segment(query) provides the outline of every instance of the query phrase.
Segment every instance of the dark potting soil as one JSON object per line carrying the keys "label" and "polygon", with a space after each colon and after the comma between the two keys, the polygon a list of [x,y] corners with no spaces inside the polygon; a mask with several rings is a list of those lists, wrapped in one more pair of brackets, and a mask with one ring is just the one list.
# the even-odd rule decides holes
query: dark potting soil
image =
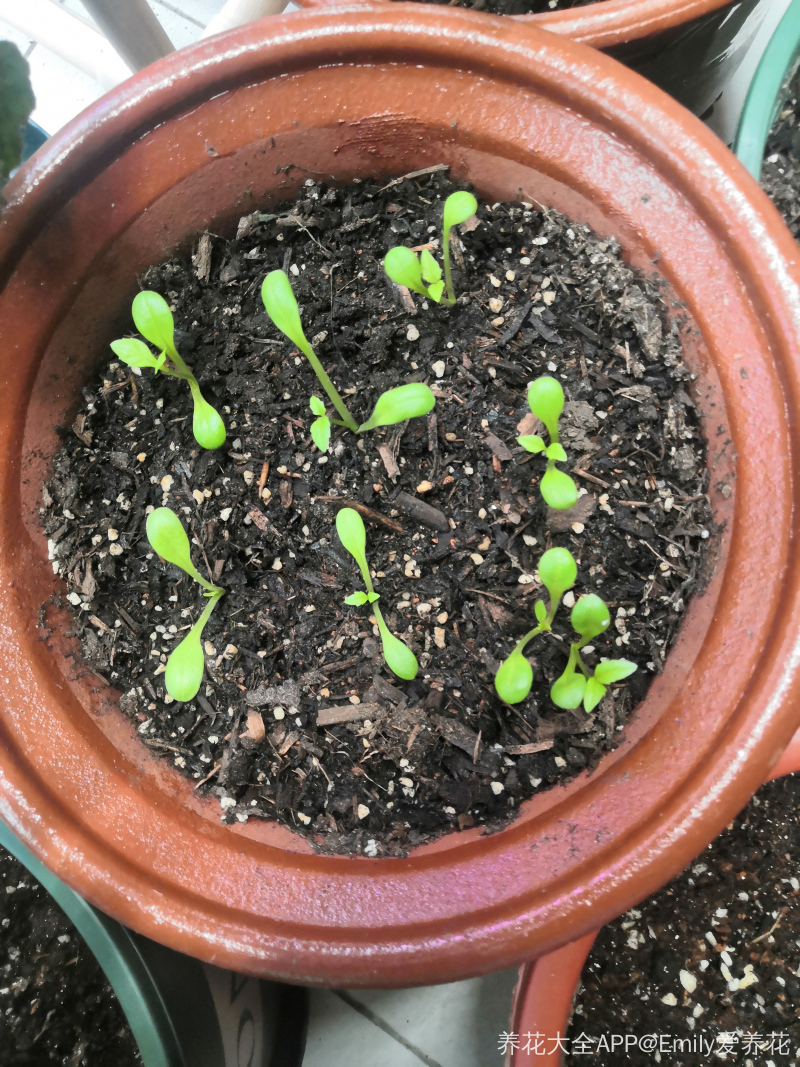
{"label": "dark potting soil", "polygon": [[795,89],[781,110],[771,130],[762,167],[761,184],[780,212],[796,239],[800,234],[800,108],[798,104],[797,83]]}
{"label": "dark potting soil", "polygon": [[[567,1050],[600,1067],[651,1065],[656,1061],[675,1067],[707,1067],[708,1063],[731,1062],[748,1067],[797,1067],[800,1056],[800,776],[793,775],[765,785],[729,827],[676,880],[602,930],[584,969],[568,1035]],[[619,1045],[612,1049],[611,1034],[646,1040],[642,1047]],[[651,1044],[655,1033],[661,1046]]]}
{"label": "dark potting soil", "polygon": [[466,7],[492,14],[503,15],[516,15],[544,13],[555,10],[564,10],[572,8],[585,6],[591,3],[602,3],[602,0],[421,0],[421,2],[431,2],[453,6],[459,6]]}
{"label": "dark potting soil", "polygon": [[[710,523],[705,454],[677,332],[656,287],[626,266],[614,244],[552,212],[528,206],[483,205],[455,243],[457,307],[429,306],[387,282],[381,263],[388,246],[434,242],[441,228],[441,199],[453,188],[440,167],[418,177],[333,189],[308,181],[298,202],[242,218],[234,241],[204,234],[193,258],[150,268],[141,283],[164,294],[174,309],[180,349],[230,428],[226,447],[204,453],[192,439],[189,394],[182,383],[105,360],[56,458],[42,513],[52,558],[65,582],[87,664],[124,693],[120,703],[147,745],[220,801],[222,819],[277,818],[325,849],[389,856],[451,829],[503,825],[525,799],[594,765],[610,748],[664,660],[691,594],[704,583]],[[512,709],[499,700],[492,685],[497,666],[533,622],[538,558],[552,544],[570,548],[579,565],[575,596],[594,591],[607,600],[614,622],[586,658],[626,656],[639,666],[592,714],[558,711],[548,690],[565,666],[569,610],[561,610],[553,633],[528,646],[536,674],[530,697]],[[431,415],[360,437],[336,429],[328,456],[319,456],[309,437],[309,397],[322,391],[308,363],[267,319],[259,294],[264,274],[280,266],[290,274],[307,335],[357,414],[366,416],[380,391],[410,380],[427,380],[438,396]],[[146,510],[164,504],[175,509],[196,540],[196,560],[227,590],[205,629],[206,675],[198,698],[185,705],[165,699],[162,674],[167,656],[203,606],[197,584],[155,557],[144,535]],[[548,512],[536,488],[545,464],[515,444],[523,418],[530,425],[525,385],[543,373],[557,374],[567,394],[562,437],[582,495],[572,512]],[[386,668],[369,610],[342,603],[361,581],[335,534],[335,512],[344,504],[360,508],[367,524],[367,554],[388,626],[414,649],[421,667],[417,680],[402,683]]]}
{"label": "dark potting soil", "polygon": [[16,858],[0,847],[0,1067],[43,1067],[49,1063],[63,1067],[133,1067],[142,1063],[137,1046],[118,1001],[101,968],[71,922],[42,887]]}

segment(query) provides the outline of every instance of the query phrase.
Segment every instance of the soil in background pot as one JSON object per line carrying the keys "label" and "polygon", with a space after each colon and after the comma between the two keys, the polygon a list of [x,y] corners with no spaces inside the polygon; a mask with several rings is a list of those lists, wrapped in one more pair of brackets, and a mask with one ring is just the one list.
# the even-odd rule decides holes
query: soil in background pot
{"label": "soil in background pot", "polygon": [[782,108],[772,128],[767,144],[762,169],[761,184],[782,215],[796,240],[800,234],[800,109],[798,104],[797,81],[794,90]]}
{"label": "soil in background pot", "polygon": [[800,776],[792,775],[763,786],[744,811],[676,880],[602,930],[585,966],[568,1035],[567,1049],[599,1067],[642,1066],[659,1062],[652,1049],[611,1047],[610,1035],[664,1035],[659,1061],[675,1067],[705,1067],[711,1062],[794,1067],[800,1062],[800,881]]}
{"label": "soil in background pot", "polygon": [[0,1067],[43,1067],[49,1063],[65,1067],[134,1067],[142,1062],[134,1039],[118,1001],[101,968],[71,922],[24,866],[4,849],[0,848]]}
{"label": "soil in background pot", "polygon": [[[455,5],[498,15],[518,15],[546,13],[550,11],[565,10],[590,4],[602,3],[602,0],[456,0]],[[455,0],[431,0],[435,3],[446,4],[452,4]]]}
{"label": "soil in background pot", "polygon": [[[165,295],[175,312],[178,348],[225,419],[230,437],[222,449],[206,453],[192,439],[190,397],[183,383],[105,359],[56,458],[42,513],[54,566],[66,581],[87,665],[124,693],[121,703],[147,745],[219,801],[223,820],[279,819],[324,849],[390,856],[454,828],[503,826],[528,797],[597,765],[661,668],[690,596],[704,585],[711,532],[704,449],[676,327],[655,285],[632,272],[613,243],[535,206],[482,205],[455,245],[456,307],[430,306],[387,281],[381,259],[392,244],[429,245],[441,234],[441,201],[453,188],[440,167],[430,174],[339,189],[307,182],[298,201],[244,217],[234,241],[203,234],[193,258],[151,268],[141,284]],[[586,658],[624,657],[638,663],[638,672],[610,692],[592,715],[557,710],[548,691],[567,661],[570,594],[550,634],[527,647],[536,673],[530,697],[513,708],[499,701],[492,682],[499,663],[534,622],[538,559],[551,545],[567,546],[579,562],[575,596],[594,591],[607,602],[614,622]],[[431,382],[438,399],[430,416],[359,437],[338,429],[324,457],[311,445],[309,397],[323,393],[308,363],[265,317],[260,282],[275,267],[287,271],[300,304],[305,332],[354,411],[365,418],[381,391],[413,379]],[[163,696],[164,661],[203,606],[197,584],[155,557],[144,534],[147,509],[172,506],[197,541],[196,562],[227,590],[205,630],[206,677],[196,700],[180,705]],[[561,434],[581,495],[571,512],[551,512],[537,490],[545,463],[516,445],[519,432],[532,432],[525,386],[543,373],[557,375],[567,394]],[[343,504],[360,508],[367,526],[367,555],[388,627],[414,649],[422,668],[414,682],[401,682],[386,668],[369,608],[346,607],[344,598],[361,584],[356,567],[335,536],[335,514]]]}

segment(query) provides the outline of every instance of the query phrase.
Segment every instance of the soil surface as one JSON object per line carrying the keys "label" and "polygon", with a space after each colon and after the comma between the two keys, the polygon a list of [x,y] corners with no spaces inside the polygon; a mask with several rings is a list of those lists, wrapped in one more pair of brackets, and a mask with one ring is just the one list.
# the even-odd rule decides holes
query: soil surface
{"label": "soil surface", "polygon": [[[190,400],[184,383],[109,361],[83,391],[84,405],[65,435],[45,497],[43,521],[88,665],[124,693],[121,703],[146,744],[219,800],[222,819],[277,818],[325,849],[395,856],[431,836],[476,824],[502,826],[526,798],[597,764],[662,666],[690,595],[703,584],[710,531],[705,454],[675,320],[668,317],[656,284],[633,274],[611,242],[534,206],[482,205],[454,243],[457,306],[430,306],[387,282],[381,258],[393,244],[436,247],[441,230],[441,200],[452,188],[441,167],[419,176],[334,190],[308,181],[298,202],[243,218],[232,242],[204,234],[193,259],[152,267],[141,284],[164,294],[175,311],[178,347],[229,426],[228,443],[219,451],[203,452],[191,437]],[[494,693],[493,675],[518,638],[534,625],[538,559],[553,544],[569,548],[579,562],[575,596],[594,591],[608,603],[614,622],[586,658],[625,656],[640,668],[590,715],[556,710],[548,691],[566,663],[569,612],[562,608],[553,632],[527,646],[536,674],[530,697],[511,709]],[[259,296],[262,277],[279,266],[288,272],[300,304],[305,331],[356,414],[366,418],[381,390],[412,380],[429,381],[438,398],[432,415],[358,437],[335,427],[329,455],[320,456],[309,437],[309,396],[324,395],[308,363],[268,320]],[[196,562],[227,590],[205,629],[206,677],[197,700],[182,705],[164,698],[162,673],[168,654],[203,606],[198,585],[154,556],[143,532],[148,508],[174,507],[196,541]],[[559,377],[567,396],[561,436],[582,495],[571,512],[549,512],[537,490],[545,462],[516,445],[519,432],[531,432],[525,385],[543,373]],[[387,625],[413,648],[422,667],[415,682],[400,682],[386,669],[369,609],[342,603],[362,582],[335,534],[335,513],[344,503],[360,508],[367,524],[367,553]]]}
{"label": "soil surface", "polygon": [[797,83],[795,89],[782,109],[771,131],[762,168],[761,184],[779,210],[796,239],[800,234],[800,117],[798,104]]}
{"label": "soil surface", "polygon": [[45,890],[12,855],[0,847],[0,1067],[42,1067],[51,1063],[64,1067],[134,1067],[142,1062],[121,1007],[97,962],[75,928]]}
{"label": "soil surface", "polygon": [[[477,10],[499,15],[517,15],[545,13],[549,11],[562,10],[584,6],[594,3],[602,3],[602,0],[431,0],[431,2],[456,6],[468,7]],[[421,0],[422,3],[429,0]]]}
{"label": "soil surface", "polygon": [[[658,893],[602,930],[584,969],[568,1034],[571,1056],[587,1055],[587,1062],[608,1067],[622,1063],[637,1067],[660,1062],[675,1067],[706,1067],[709,1063],[731,1062],[749,1067],[797,1067],[800,1056],[800,776],[793,775],[764,786],[732,824],[683,873]],[[645,1039],[642,1046],[612,1046],[611,1034]],[[660,1046],[652,1046],[652,1034],[658,1035]]]}

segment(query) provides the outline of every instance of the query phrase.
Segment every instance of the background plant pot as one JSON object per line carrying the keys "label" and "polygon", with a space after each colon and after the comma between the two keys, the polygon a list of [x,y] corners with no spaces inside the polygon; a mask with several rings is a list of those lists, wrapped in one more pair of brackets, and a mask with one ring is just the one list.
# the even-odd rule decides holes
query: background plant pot
{"label": "background plant pot", "polygon": [[308,1015],[308,993],[302,989],[238,975],[191,959],[136,934],[92,907],[42,865],[1,821],[0,845],[14,855],[42,885],[71,920],[98,961],[117,996],[138,1045],[144,1067],[232,1067],[247,1063],[254,1067],[301,1067]]}
{"label": "background plant pot", "polygon": [[[564,1061],[557,1038],[566,1035],[573,1001],[579,985],[584,964],[600,931],[596,930],[582,938],[565,946],[522,967],[513,998],[509,1034],[537,1034],[540,1038],[540,1051],[526,1049],[523,1041],[516,1050],[509,1048],[506,1058],[506,1067],[526,1067],[530,1064],[549,1064],[553,1067],[559,1067]],[[770,781],[787,774],[800,772],[800,730],[798,730],[766,780]]]}
{"label": "background plant pot", "polygon": [[800,0],[792,0],[763,55],[748,92],[733,148],[737,156],[757,180],[760,176],[767,138],[800,64]]}
{"label": "background plant pot", "polygon": [[[800,594],[795,553],[799,431],[787,415],[800,401],[800,297],[793,240],[754,181],[711,133],[661,92],[602,54],[532,27],[468,12],[411,6],[305,13],[265,20],[168,57],[115,90],[43,147],[10,184],[0,240],[2,387],[0,391],[0,479],[4,520],[0,530],[0,812],[33,853],[100,909],[160,943],[234,970],[318,984],[408,986],[486,973],[545,953],[601,925],[664,883],[717,834],[774,766],[795,728]],[[676,645],[620,746],[591,774],[532,800],[508,829],[483,837],[477,829],[445,838],[397,860],[317,856],[305,840],[274,824],[220,826],[218,803],[198,799],[185,779],[146,751],[106,685],[70,659],[69,617],[48,606],[48,640],[36,621],[56,586],[38,522],[41,483],[82,384],[127,321],[138,271],[189,243],[204,227],[230,232],[240,214],[293,194],[309,174],[338,178],[396,175],[443,161],[491,200],[533,198],[619,239],[633,263],[659,271],[680,303],[686,354],[698,376],[696,396],[711,443],[711,500],[721,526],[719,562],[706,594],[691,605]]]}

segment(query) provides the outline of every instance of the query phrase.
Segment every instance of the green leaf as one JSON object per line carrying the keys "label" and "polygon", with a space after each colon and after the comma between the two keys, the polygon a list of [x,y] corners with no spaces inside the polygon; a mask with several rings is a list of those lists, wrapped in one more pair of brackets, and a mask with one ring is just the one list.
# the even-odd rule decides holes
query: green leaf
{"label": "green leaf", "polygon": [[331,429],[331,423],[329,418],[323,415],[312,422],[310,429],[310,433],[313,441],[321,453],[326,452],[330,443]]}
{"label": "green leaf", "polygon": [[444,281],[438,281],[431,284],[428,288],[428,296],[436,303],[440,303],[442,295],[444,291]]}
{"label": "green leaf", "polygon": [[168,507],[159,507],[149,514],[146,521],[146,531],[149,543],[157,554],[166,561],[180,568],[206,588],[216,592],[218,589],[202,578],[192,563],[188,537],[177,515]]}
{"label": "green leaf", "polygon": [[156,367],[156,358],[144,342],[138,339],[125,338],[111,342],[110,348],[120,360],[130,366],[137,367]]}
{"label": "green leaf", "polygon": [[386,273],[392,281],[424,296],[429,295],[423,281],[420,262],[416,254],[405,246],[398,246],[389,250],[384,260],[384,268]]}
{"label": "green leaf", "polygon": [[370,419],[358,428],[359,433],[376,427],[396,424],[412,418],[424,415],[431,411],[435,404],[435,395],[425,383],[415,382],[386,391],[378,399]]}
{"label": "green leaf", "polygon": [[298,305],[287,276],[282,270],[276,270],[269,273],[263,281],[261,291],[262,299],[268,316],[277,328],[304,352],[311,347],[304,334],[301,322]]}
{"label": "green leaf", "polygon": [[165,366],[166,360],[166,352],[162,351],[157,358],[155,362],[155,374]]}
{"label": "green leaf", "polygon": [[534,606],[534,610],[536,618],[539,623],[545,622],[547,615],[547,608],[543,601],[537,601]]}
{"label": "green leaf", "polygon": [[566,474],[554,467],[545,471],[540,484],[540,492],[546,503],[553,509],[566,510],[574,506],[577,501],[577,487],[574,481]]}
{"label": "green leaf", "polygon": [[354,558],[360,567],[366,567],[365,549],[366,545],[366,533],[363,521],[356,510],[345,507],[338,512],[336,518],[336,527],[338,535],[343,546]]}
{"label": "green leaf", "polygon": [[535,454],[543,451],[547,448],[544,441],[539,435],[521,435],[517,440],[519,445],[523,447],[527,451]]}
{"label": "green leaf", "polygon": [[542,376],[531,384],[528,391],[528,401],[530,409],[546,426],[552,439],[557,439],[558,434],[557,424],[564,405],[564,395],[562,386],[556,379],[548,376]]}
{"label": "green leaf", "polygon": [[577,565],[573,556],[568,550],[560,547],[548,549],[541,557],[537,569],[538,576],[547,589],[552,603],[558,602],[566,591],[574,585],[577,575]]}
{"label": "green leaf", "polygon": [[570,620],[574,630],[579,633],[584,640],[589,640],[604,632],[610,623],[610,616],[607,607],[600,597],[594,594],[589,594],[580,598],[572,609]]}
{"label": "green leaf", "polygon": [[405,680],[411,680],[416,677],[419,667],[417,660],[412,651],[400,640],[392,634],[385,625],[379,627],[381,635],[384,656],[387,666],[399,677]]}
{"label": "green leaf", "polygon": [[584,708],[587,713],[591,713],[604,696],[606,691],[606,687],[594,677],[586,680],[583,702]]}
{"label": "green leaf", "polygon": [[637,665],[630,661],[623,659],[619,660],[607,660],[600,663],[594,672],[594,676],[598,681],[607,685],[621,680],[629,676],[637,670]]}
{"label": "green leaf", "polygon": [[509,704],[515,704],[520,702],[528,696],[533,682],[533,669],[528,660],[520,653],[514,650],[501,665],[495,677],[495,687],[498,694],[503,701]]}
{"label": "green leaf", "polygon": [[556,442],[550,444],[546,450],[547,458],[554,460],[557,462],[564,462],[568,459],[566,453],[561,443]]}
{"label": "green leaf", "polygon": [[159,349],[171,356],[175,350],[174,339],[174,319],[171,311],[165,300],[159,293],[151,291],[142,291],[133,299],[132,310],[133,319],[139,333]]}
{"label": "green leaf", "polygon": [[420,261],[421,275],[425,283],[429,285],[439,281],[442,277],[442,271],[438,264],[428,249],[423,249],[420,253]]}
{"label": "green leaf", "polygon": [[202,680],[204,668],[204,658],[201,643],[201,633],[194,627],[173,651],[169,657],[165,673],[165,683],[167,691],[176,701],[191,701],[199,690]]}
{"label": "green leaf", "polygon": [[317,416],[324,416],[326,411],[324,402],[319,398],[312,395],[309,404],[312,413]]}
{"label": "green leaf", "polygon": [[[0,41],[0,190],[7,180],[10,174],[20,163],[23,149],[22,130],[34,108],[35,102],[29,79],[29,65],[14,44],[8,41]],[[0,193],[0,203],[4,202]]]}
{"label": "green leaf", "polygon": [[478,205],[474,195],[466,191],[459,191],[451,194],[445,200],[443,216],[443,227],[445,234],[451,228],[464,222],[476,213]]}
{"label": "green leaf", "polygon": [[191,378],[189,383],[194,403],[193,420],[193,434],[198,443],[205,449],[212,450],[219,448],[226,442],[226,432],[223,420],[217,411],[203,398],[195,379]]}
{"label": "green leaf", "polygon": [[380,599],[380,594],[378,594],[373,591],[367,594],[367,601],[370,603],[374,603]]}
{"label": "green leaf", "polygon": [[557,706],[566,709],[574,709],[580,706],[583,699],[586,685],[586,680],[584,676],[573,671],[564,674],[555,682],[551,689],[551,698]]}
{"label": "green leaf", "polygon": [[359,606],[367,603],[368,599],[367,594],[362,591],[355,591],[355,592],[346,597],[344,603],[351,606]]}

